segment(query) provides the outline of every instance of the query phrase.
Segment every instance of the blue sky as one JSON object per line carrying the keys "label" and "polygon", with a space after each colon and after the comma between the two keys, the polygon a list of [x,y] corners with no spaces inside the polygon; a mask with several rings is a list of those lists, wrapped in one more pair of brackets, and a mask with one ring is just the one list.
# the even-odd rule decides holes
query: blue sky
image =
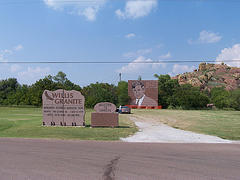
{"label": "blue sky", "polygon": [[[118,73],[122,72],[122,80],[137,79],[140,74],[143,79],[154,79],[153,74],[167,74],[174,75],[187,71],[191,71],[197,67],[198,63],[184,63],[167,64],[163,61],[184,59],[195,60],[214,60],[219,61],[240,59],[240,1],[232,0],[31,0],[27,1],[21,0],[1,0],[0,5],[0,61],[5,63],[0,63],[0,79],[14,77],[18,79],[20,83],[30,84],[49,74],[54,75],[59,71],[65,72],[70,80],[82,86],[97,82],[118,83]],[[115,61],[144,62],[161,61],[161,64],[139,64],[135,63],[123,64],[8,64],[9,61]],[[228,63],[233,66],[240,66],[240,62]]]}

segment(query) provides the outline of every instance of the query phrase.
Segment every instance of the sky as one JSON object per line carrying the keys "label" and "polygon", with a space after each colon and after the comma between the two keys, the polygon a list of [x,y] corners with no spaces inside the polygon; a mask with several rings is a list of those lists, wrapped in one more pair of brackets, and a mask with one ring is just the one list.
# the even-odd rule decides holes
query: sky
{"label": "sky", "polygon": [[[85,86],[91,83],[100,82],[116,84],[119,80],[119,73],[122,73],[122,80],[136,79],[140,76],[145,80],[155,79],[153,74],[168,74],[172,76],[180,73],[192,71],[197,68],[199,63],[164,63],[164,61],[175,60],[192,60],[224,62],[224,60],[233,60],[240,59],[240,1],[236,0],[0,0],[0,79],[17,78],[20,83],[29,85],[48,75],[55,75],[60,71],[66,73],[68,79],[81,86]],[[36,62],[41,61],[70,61],[99,62],[103,61],[118,62],[124,61],[130,63],[88,64],[12,64],[7,62],[13,62],[28,61]],[[236,62],[226,62],[230,65],[240,67],[240,61]],[[156,62],[161,62],[153,64],[143,62]]]}

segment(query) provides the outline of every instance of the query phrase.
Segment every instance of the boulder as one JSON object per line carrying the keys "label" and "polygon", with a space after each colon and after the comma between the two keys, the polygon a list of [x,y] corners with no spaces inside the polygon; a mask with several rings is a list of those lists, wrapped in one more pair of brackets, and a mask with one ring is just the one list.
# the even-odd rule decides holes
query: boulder
{"label": "boulder", "polygon": [[203,83],[197,78],[193,78],[189,80],[188,83],[192,85],[192,86],[199,87],[203,85]]}
{"label": "boulder", "polygon": [[205,71],[206,69],[206,63],[200,63],[199,66],[199,71]]}
{"label": "boulder", "polygon": [[208,80],[211,80],[214,75],[214,72],[212,70],[211,72],[207,72],[206,75]]}
{"label": "boulder", "polygon": [[199,80],[207,82],[208,80],[208,76],[204,75],[200,75],[202,76],[199,76]]}
{"label": "boulder", "polygon": [[235,79],[235,80],[239,80],[240,78],[240,73],[234,73],[233,76]]}

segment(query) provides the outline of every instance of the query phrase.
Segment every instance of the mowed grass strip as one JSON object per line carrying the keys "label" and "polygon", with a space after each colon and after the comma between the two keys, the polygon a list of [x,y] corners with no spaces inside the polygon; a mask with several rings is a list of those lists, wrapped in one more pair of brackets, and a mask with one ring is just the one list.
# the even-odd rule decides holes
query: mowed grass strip
{"label": "mowed grass strip", "polygon": [[150,118],[168,125],[172,127],[195,132],[204,134],[217,136],[225,139],[236,140],[240,140],[240,111],[230,111],[198,110],[139,110],[137,109],[132,111],[134,114]]}
{"label": "mowed grass strip", "polygon": [[86,123],[86,127],[42,127],[42,110],[39,108],[22,108],[4,107],[0,107],[0,137],[6,137],[39,138],[46,138],[69,139],[94,140],[119,140],[120,137],[126,137],[133,134],[137,131],[137,127],[129,120],[128,115],[120,115],[119,119],[120,123],[120,128],[90,128],[90,122],[91,114],[92,110],[88,109],[86,111],[85,117]]}

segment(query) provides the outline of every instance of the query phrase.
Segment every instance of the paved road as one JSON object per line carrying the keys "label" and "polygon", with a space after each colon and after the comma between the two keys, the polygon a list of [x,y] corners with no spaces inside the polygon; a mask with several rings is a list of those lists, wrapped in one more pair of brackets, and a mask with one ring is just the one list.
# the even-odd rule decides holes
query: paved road
{"label": "paved road", "polygon": [[105,180],[118,179],[140,179],[185,180],[240,180],[240,144],[169,144],[110,142],[49,140],[17,139],[0,139],[0,180],[58,180],[101,179]]}

